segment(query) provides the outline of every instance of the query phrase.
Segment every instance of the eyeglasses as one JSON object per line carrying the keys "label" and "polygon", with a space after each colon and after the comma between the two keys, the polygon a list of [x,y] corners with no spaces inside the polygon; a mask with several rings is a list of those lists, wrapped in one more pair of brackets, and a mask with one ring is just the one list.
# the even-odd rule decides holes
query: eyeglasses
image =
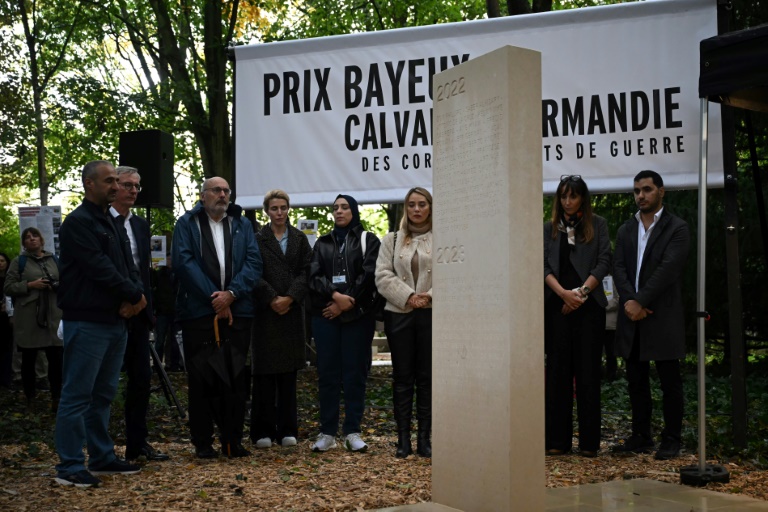
{"label": "eyeglasses", "polygon": [[141,185],[128,182],[124,182],[126,183],[119,183],[119,186],[128,191],[130,191],[135,188],[137,192],[137,193],[141,191]]}
{"label": "eyeglasses", "polygon": [[206,191],[210,191],[217,195],[221,194],[222,192],[226,195],[230,195],[231,193],[231,189],[227,188],[219,187],[212,187],[203,190],[204,192]]}
{"label": "eyeglasses", "polygon": [[561,182],[572,181],[577,182],[582,180],[582,179],[581,175],[561,175],[560,180]]}

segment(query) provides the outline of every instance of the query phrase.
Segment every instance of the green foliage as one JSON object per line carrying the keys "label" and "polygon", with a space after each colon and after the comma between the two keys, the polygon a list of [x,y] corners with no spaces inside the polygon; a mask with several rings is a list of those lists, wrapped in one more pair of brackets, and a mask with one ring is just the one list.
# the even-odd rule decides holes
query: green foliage
{"label": "green foliage", "polygon": [[0,188],[0,251],[6,254],[12,258],[18,254],[20,249],[20,238],[18,212],[17,207],[27,202],[27,194],[18,187],[10,187],[8,188]]}
{"label": "green foliage", "polygon": [[466,3],[455,3],[436,0],[426,0],[412,5],[392,0],[384,2],[361,3],[348,0],[338,0],[334,2],[323,2],[315,0],[307,0],[296,3],[287,3],[274,0],[268,0],[262,4],[264,10],[275,16],[275,20],[261,38],[264,42],[355,33],[478,19],[484,17],[486,10],[485,2],[476,0]]}
{"label": "green foliage", "polygon": [[[318,220],[318,234],[321,235],[328,233],[333,229],[334,223],[331,206],[323,206],[321,207],[291,208],[289,215],[289,219],[292,225],[296,226],[299,219]],[[384,236],[388,231],[386,212],[381,205],[367,205],[360,208],[361,223],[365,230],[373,232],[380,238]],[[259,223],[264,225],[270,221],[268,217],[262,209],[256,211],[256,218]]]}

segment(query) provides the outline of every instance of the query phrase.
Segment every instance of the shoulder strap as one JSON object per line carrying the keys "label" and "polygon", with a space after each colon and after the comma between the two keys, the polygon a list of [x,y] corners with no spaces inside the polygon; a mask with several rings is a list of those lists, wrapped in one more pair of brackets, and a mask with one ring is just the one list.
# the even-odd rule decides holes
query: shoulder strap
{"label": "shoulder strap", "polygon": [[396,231],[395,230],[393,239],[392,258],[392,266],[393,272],[396,277],[395,262],[395,257],[396,249],[397,237],[398,231]]}
{"label": "shoulder strap", "polygon": [[19,277],[23,276],[24,269],[26,265],[27,261],[27,256],[23,254],[19,256],[18,261],[18,267]]}

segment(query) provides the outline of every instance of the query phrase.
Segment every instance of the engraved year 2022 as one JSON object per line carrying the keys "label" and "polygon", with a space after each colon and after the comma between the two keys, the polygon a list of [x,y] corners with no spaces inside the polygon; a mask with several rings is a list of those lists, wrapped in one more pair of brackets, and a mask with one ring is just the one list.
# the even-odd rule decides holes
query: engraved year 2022
{"label": "engraved year 2022", "polygon": [[446,100],[454,96],[465,93],[465,77],[460,77],[444,84],[438,85],[437,90],[437,101],[441,101]]}
{"label": "engraved year 2022", "polygon": [[461,263],[465,261],[464,245],[453,245],[455,246],[441,247],[436,250],[436,260],[438,264]]}

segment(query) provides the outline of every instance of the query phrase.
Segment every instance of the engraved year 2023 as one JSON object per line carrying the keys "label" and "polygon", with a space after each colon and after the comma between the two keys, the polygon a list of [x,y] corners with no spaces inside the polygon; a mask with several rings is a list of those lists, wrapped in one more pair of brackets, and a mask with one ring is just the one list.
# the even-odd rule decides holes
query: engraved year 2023
{"label": "engraved year 2023", "polygon": [[463,245],[452,245],[454,246],[439,247],[436,252],[436,261],[438,264],[461,263],[465,262],[465,251]]}

